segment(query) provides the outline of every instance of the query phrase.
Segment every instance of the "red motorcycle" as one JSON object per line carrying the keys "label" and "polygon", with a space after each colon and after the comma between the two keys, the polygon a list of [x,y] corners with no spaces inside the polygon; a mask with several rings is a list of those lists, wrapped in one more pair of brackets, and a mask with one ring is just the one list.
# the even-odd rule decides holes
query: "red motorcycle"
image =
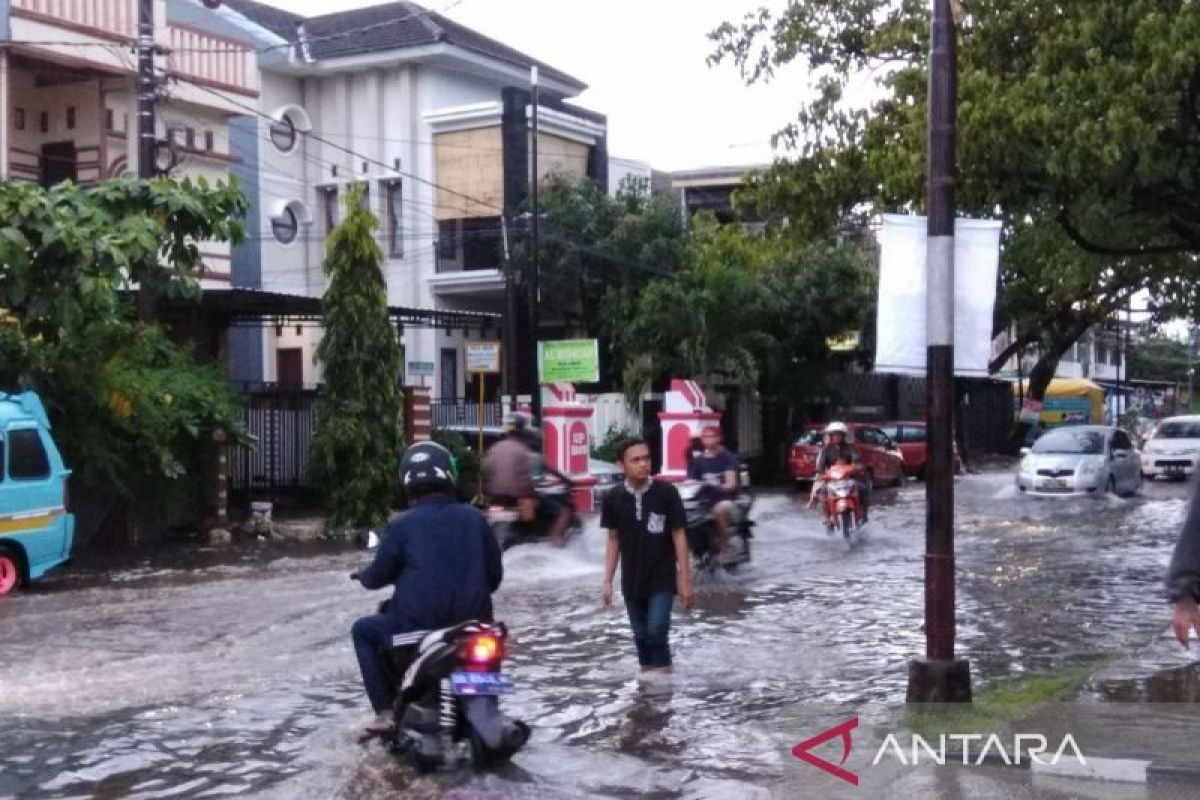
{"label": "red motorcycle", "polygon": [[858,468],[851,464],[834,464],[818,478],[818,488],[824,490],[824,507],[825,523],[829,532],[840,531],[845,539],[849,541],[854,531],[863,525],[863,511],[859,485],[856,479]]}

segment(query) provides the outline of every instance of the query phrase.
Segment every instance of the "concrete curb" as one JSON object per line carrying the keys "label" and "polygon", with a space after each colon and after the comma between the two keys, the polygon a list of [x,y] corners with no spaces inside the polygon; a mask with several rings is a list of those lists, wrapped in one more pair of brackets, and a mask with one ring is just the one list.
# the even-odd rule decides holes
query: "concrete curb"
{"label": "concrete curb", "polygon": [[[1035,762],[1028,758],[1023,758],[1020,763],[1008,762],[998,756],[988,755],[982,762],[986,766],[1029,770],[1032,774],[1048,777],[1093,780],[1135,784],[1164,783],[1182,783],[1200,785],[1200,763],[1190,764],[1149,759],[1090,756],[1084,753],[1085,763],[1080,763],[1072,757],[1063,757],[1055,764]],[[953,754],[947,752],[947,763],[956,763],[961,757],[961,753],[956,760]]]}

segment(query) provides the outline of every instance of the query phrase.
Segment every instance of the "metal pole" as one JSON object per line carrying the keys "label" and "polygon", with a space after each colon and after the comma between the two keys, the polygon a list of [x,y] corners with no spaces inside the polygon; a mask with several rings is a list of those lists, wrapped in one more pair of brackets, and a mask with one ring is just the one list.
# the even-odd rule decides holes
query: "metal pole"
{"label": "metal pole", "polygon": [[956,32],[951,10],[951,0],[934,0],[931,30],[931,51],[929,73],[927,301],[927,420],[928,437],[925,590],[926,656],[909,664],[908,702],[921,703],[970,701],[970,679],[967,661],[955,661],[955,572],[953,532],[954,298],[954,188],[956,161]]}
{"label": "metal pole", "polygon": [[1188,345],[1188,391],[1187,395],[1188,401],[1187,412],[1191,413],[1194,407],[1193,395],[1194,389],[1194,359],[1196,339],[1196,329],[1194,324],[1189,326]]}
{"label": "metal pole", "polygon": [[539,202],[538,198],[539,172],[538,142],[539,132],[539,108],[538,69],[535,65],[531,70],[531,111],[532,127],[530,191],[531,205],[531,263],[528,284],[528,303],[530,362],[529,374],[533,377],[530,382],[532,414],[537,423],[541,425],[541,391],[538,358],[540,286],[539,263]]}
{"label": "metal pole", "polygon": [[[138,61],[137,88],[138,140],[137,144],[139,180],[153,179],[156,169],[155,161],[156,149],[156,110],[157,96],[154,61],[155,46],[154,39],[154,0],[138,0],[138,37],[137,41]],[[138,305],[139,317],[144,321],[152,321],[156,315],[156,304],[154,295],[149,287],[141,285],[138,294]]]}

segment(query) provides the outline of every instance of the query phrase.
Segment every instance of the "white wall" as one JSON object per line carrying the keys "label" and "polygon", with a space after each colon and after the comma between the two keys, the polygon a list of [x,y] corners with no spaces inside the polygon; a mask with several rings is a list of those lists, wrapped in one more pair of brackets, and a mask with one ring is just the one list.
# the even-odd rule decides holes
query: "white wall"
{"label": "white wall", "polygon": [[615,195],[621,187],[623,181],[628,177],[640,178],[646,180],[646,191],[650,190],[649,183],[652,171],[649,164],[639,161],[610,156],[608,171],[608,186],[610,195]]}

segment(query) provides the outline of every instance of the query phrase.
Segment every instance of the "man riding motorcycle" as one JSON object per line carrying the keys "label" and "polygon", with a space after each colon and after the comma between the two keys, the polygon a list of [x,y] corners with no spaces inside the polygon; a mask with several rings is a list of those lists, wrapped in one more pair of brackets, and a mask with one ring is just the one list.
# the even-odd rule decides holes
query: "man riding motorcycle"
{"label": "man riding motorcycle", "polygon": [[569,478],[546,465],[541,455],[541,436],[529,415],[517,412],[507,422],[508,433],[506,437],[492,446],[485,457],[483,465],[486,493],[490,503],[508,508],[518,508],[522,524],[535,526],[548,525],[551,541],[558,546],[565,544],[567,530],[572,521],[573,509],[567,504],[561,503],[549,495],[539,495],[535,487],[535,478],[546,472],[569,485]]}
{"label": "man riding motorcycle", "polygon": [[718,564],[729,562],[728,544],[732,530],[739,522],[739,512],[735,502],[740,488],[738,458],[723,446],[723,434],[718,426],[708,426],[703,429],[701,439],[704,451],[691,457],[688,469],[688,478],[703,483],[699,499],[712,515],[715,525],[716,540],[713,544],[713,550],[717,555]]}
{"label": "man riding motorcycle", "polygon": [[832,466],[842,459],[854,466],[862,509],[862,522],[867,522],[871,489],[869,477],[863,469],[856,448],[848,442],[849,429],[844,423],[836,421],[830,423],[824,430],[825,444],[817,455],[813,491],[810,501],[810,506],[823,499],[823,490],[821,476]]}
{"label": "man riding motorcycle", "polygon": [[389,649],[396,634],[415,631],[443,629],[469,620],[492,621],[491,594],[497,590],[504,575],[500,550],[485,517],[477,509],[454,500],[457,472],[453,456],[443,447],[430,441],[408,447],[401,464],[400,479],[411,504],[409,510],[390,522],[371,565],[351,576],[371,591],[393,584],[393,596],[380,613],[358,619],[350,631],[366,692],[377,716],[367,729],[368,735],[391,730],[396,697],[393,683],[389,678]]}

